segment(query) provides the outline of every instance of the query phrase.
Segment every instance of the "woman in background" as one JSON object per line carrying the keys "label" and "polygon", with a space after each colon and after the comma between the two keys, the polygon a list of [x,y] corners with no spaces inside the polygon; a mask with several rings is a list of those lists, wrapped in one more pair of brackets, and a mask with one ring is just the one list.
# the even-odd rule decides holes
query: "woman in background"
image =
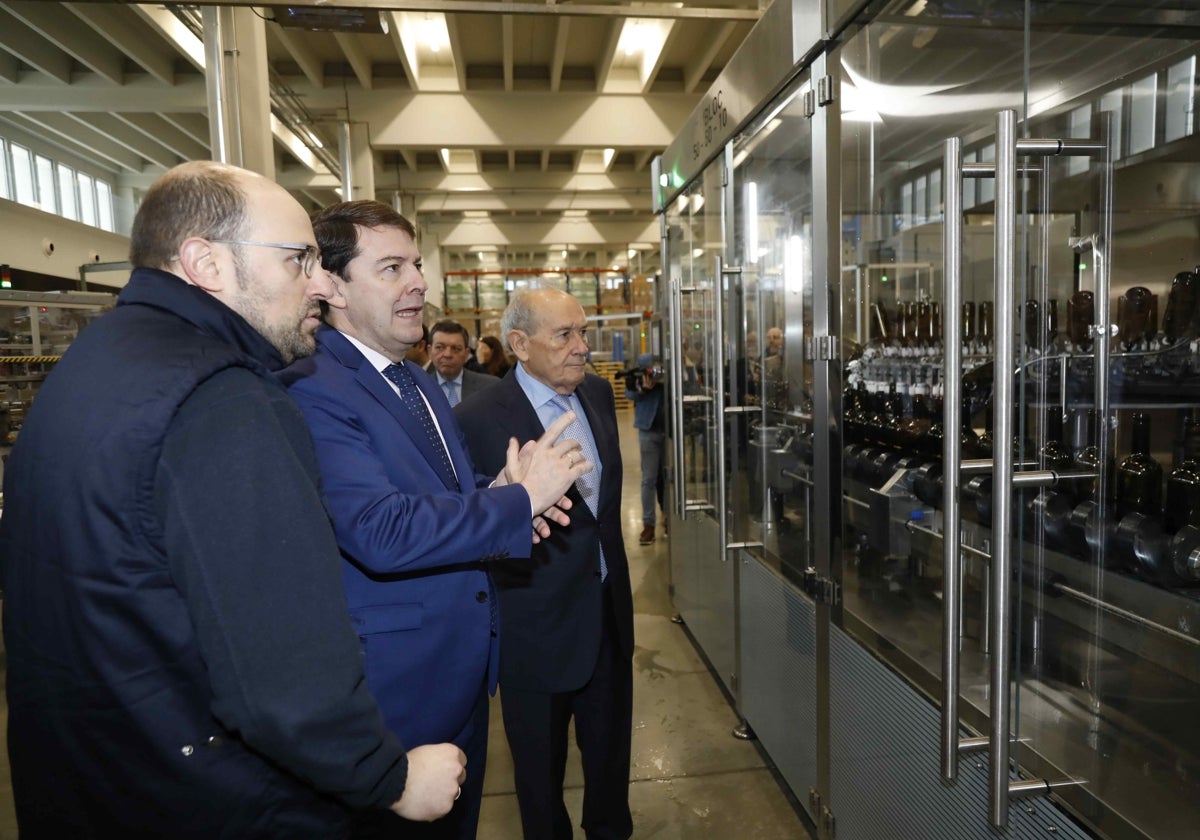
{"label": "woman in background", "polygon": [[480,338],[476,350],[476,358],[486,373],[499,377],[503,377],[511,366],[506,359],[502,344],[497,337],[488,335]]}

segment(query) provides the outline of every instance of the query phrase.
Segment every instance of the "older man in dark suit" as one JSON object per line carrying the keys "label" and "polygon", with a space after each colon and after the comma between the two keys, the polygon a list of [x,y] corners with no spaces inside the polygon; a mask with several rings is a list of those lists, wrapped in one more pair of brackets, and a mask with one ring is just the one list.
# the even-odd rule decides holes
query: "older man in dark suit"
{"label": "older man in dark suit", "polygon": [[430,329],[430,341],[429,350],[431,362],[426,369],[431,373],[453,407],[469,396],[499,382],[498,377],[468,369],[466,365],[470,356],[468,331],[462,325],[453,321],[445,320],[437,323]]}
{"label": "older man in dark suit", "polygon": [[622,471],[612,385],[585,370],[588,354],[585,313],[575,297],[554,289],[536,289],[515,295],[504,315],[501,328],[520,363],[500,383],[464,401],[455,411],[472,452],[485,471],[502,466],[493,456],[513,436],[521,443],[536,439],[564,413],[574,411],[577,417],[562,436],[576,439],[595,469],[577,481],[567,495],[572,501],[571,523],[534,547],[531,559],[506,559],[490,566],[499,593],[501,630],[500,677],[503,719],[514,762],[515,781],[525,840],[571,838],[572,830],[562,796],[569,724],[573,716],[585,779],[582,825],[589,840],[623,840],[633,833],[628,797],[631,728],[633,627],[631,586],[621,527],[620,498]]}

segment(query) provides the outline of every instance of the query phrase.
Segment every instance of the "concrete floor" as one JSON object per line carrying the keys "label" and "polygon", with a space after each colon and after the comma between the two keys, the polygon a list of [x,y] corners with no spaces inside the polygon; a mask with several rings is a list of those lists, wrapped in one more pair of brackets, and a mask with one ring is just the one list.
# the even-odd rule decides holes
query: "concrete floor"
{"label": "concrete floor", "polygon": [[[624,469],[622,514],[634,596],[635,622],[634,696],[630,797],[636,838],[680,840],[807,840],[810,836],[755,743],[734,739],[730,733],[739,720],[682,627],[673,623],[669,591],[668,540],[662,536],[661,518],[654,544],[638,546],[637,538],[642,526],[638,440],[631,413],[618,414]],[[516,840],[521,836],[518,810],[511,777],[511,760],[503,731],[498,697],[493,699],[488,763],[478,840]],[[582,804],[582,777],[577,750],[572,746],[566,773],[565,800],[575,826],[580,824]]]}
{"label": "concrete floor", "polygon": [[[618,415],[625,470],[623,517],[634,592],[635,621],[634,702],[632,745],[631,800],[636,838],[680,840],[808,840],[810,835],[755,743],[734,739],[730,733],[739,721],[682,627],[671,622],[667,545],[660,522],[655,543],[639,547],[636,537],[641,529],[639,454],[631,413]],[[520,822],[511,777],[511,762],[496,697],[492,704],[492,722],[479,840],[520,840]],[[17,839],[6,747],[7,705],[0,696],[0,840]],[[582,803],[582,779],[577,751],[572,747],[566,774],[565,799],[575,825],[579,825]],[[0,688],[5,674],[0,668]]]}

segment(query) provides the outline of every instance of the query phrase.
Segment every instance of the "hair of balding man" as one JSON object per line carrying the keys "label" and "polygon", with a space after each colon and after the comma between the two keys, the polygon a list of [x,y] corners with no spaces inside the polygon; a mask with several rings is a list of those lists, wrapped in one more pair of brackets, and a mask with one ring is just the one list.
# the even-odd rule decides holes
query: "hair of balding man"
{"label": "hair of balding man", "polygon": [[561,290],[549,288],[522,289],[513,295],[501,318],[501,334],[506,342],[510,332],[515,329],[532,335],[541,323],[541,316],[536,307],[536,298],[555,293],[575,299],[572,295]]}
{"label": "hair of balding man", "polygon": [[172,168],[152,185],[143,198],[131,227],[129,261],[136,268],[165,268],[178,257],[182,243],[193,236],[211,240],[241,238],[247,222],[247,198],[244,186],[247,180],[261,176],[229,165],[211,161],[192,161]]}

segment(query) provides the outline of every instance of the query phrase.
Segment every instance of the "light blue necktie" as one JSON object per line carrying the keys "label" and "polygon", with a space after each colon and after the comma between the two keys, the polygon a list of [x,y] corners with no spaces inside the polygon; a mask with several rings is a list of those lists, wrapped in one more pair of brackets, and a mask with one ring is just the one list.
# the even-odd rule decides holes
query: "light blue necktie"
{"label": "light blue necktie", "polygon": [[460,398],[458,394],[458,383],[455,381],[447,380],[441,383],[446,394],[449,403],[452,408],[460,402]]}
{"label": "light blue necktie", "polygon": [[[593,516],[597,516],[599,489],[599,472],[600,462],[589,437],[582,423],[582,408],[575,418],[562,434],[560,439],[572,439],[579,442],[581,454],[594,465],[594,469],[578,478],[575,484]],[[557,395],[550,401],[564,413],[573,410],[568,398],[563,395]],[[602,546],[600,552],[600,575],[603,582],[608,574]]]}

